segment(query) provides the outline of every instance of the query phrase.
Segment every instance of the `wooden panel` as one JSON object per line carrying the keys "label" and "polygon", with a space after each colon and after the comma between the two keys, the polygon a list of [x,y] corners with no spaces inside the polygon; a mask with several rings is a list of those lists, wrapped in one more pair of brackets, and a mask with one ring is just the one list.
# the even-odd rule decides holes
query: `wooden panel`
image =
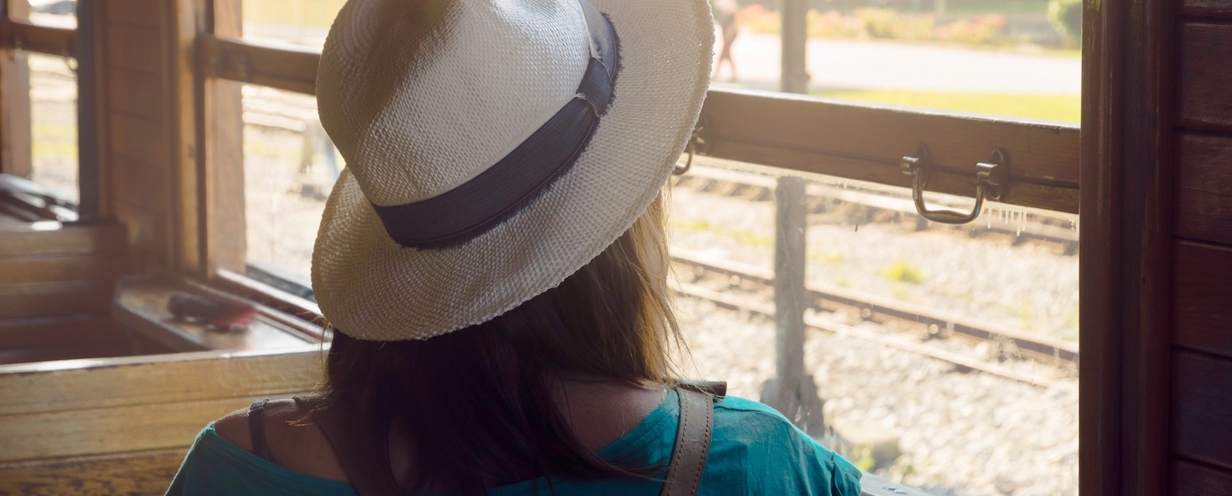
{"label": "wooden panel", "polygon": [[1209,467],[1178,459],[1171,464],[1171,489],[1170,494],[1174,496],[1194,496],[1227,495],[1232,494],[1232,472],[1225,472]]}
{"label": "wooden panel", "polygon": [[1185,23],[1180,28],[1179,62],[1177,69],[1179,102],[1178,121],[1186,127],[1232,130],[1232,76],[1232,70],[1226,62],[1232,59],[1232,24]]}
{"label": "wooden panel", "polygon": [[153,211],[129,204],[123,198],[113,198],[113,209],[117,219],[124,223],[127,228],[129,245],[146,251],[152,258],[146,261],[156,264],[162,264],[165,256],[166,248],[167,219],[165,213]]}
{"label": "wooden panel", "polygon": [[111,125],[109,140],[113,151],[152,164],[166,165],[170,157],[169,133],[165,126],[161,125],[157,122],[135,116],[112,112],[108,119]]}
{"label": "wooden panel", "polygon": [[122,254],[126,246],[124,226],[116,223],[101,223],[90,225],[67,225],[45,229],[28,225],[21,228],[7,228],[0,233],[0,257],[7,257],[28,255],[79,254]]}
{"label": "wooden panel", "polygon": [[1078,128],[1064,125],[1026,124],[1012,121],[952,116],[863,106],[811,98],[759,92],[712,89],[707,96],[700,123],[706,154],[717,157],[905,187],[910,187],[910,177],[901,173],[899,162],[904,155],[915,155],[918,144],[928,144],[934,165],[928,190],[966,196],[974,195],[976,162],[988,161],[994,148],[1005,149],[1011,162],[1011,186],[1005,202],[1073,213],[1078,211]]}
{"label": "wooden panel", "polygon": [[162,33],[160,29],[119,25],[107,25],[105,37],[106,49],[108,63],[115,66],[158,73],[165,72],[166,63],[161,49]]}
{"label": "wooden panel", "polygon": [[1175,247],[1175,277],[1174,306],[1176,317],[1174,342],[1180,346],[1232,357],[1232,283],[1229,279],[1232,274],[1232,249],[1186,242],[1178,242]]}
{"label": "wooden panel", "polygon": [[211,76],[315,95],[315,79],[320,56],[319,52],[290,46],[270,46],[230,38],[209,36],[201,38],[203,45],[203,60],[207,61],[206,67],[212,71]]}
{"label": "wooden panel", "polygon": [[1232,386],[1232,361],[1191,352],[1179,351],[1173,353],[1172,412],[1172,450],[1175,454],[1232,470]]}
{"label": "wooden panel", "polygon": [[0,289],[0,319],[26,318],[76,314],[102,314],[106,312],[111,298],[111,287],[89,282],[72,282],[68,283],[50,283],[30,284]]}
{"label": "wooden panel", "polygon": [[109,257],[92,255],[38,255],[19,257],[0,257],[0,289],[17,285],[39,282],[56,282],[94,280],[114,280],[122,273],[124,266],[122,255]]}
{"label": "wooden panel", "polygon": [[[211,421],[269,395],[258,397],[231,397],[201,401],[166,403],[33,414],[0,416],[0,461],[12,461],[65,456],[73,456],[183,447],[189,445],[197,433]],[[182,382],[179,387],[189,388],[189,383]]]}
{"label": "wooden panel", "polygon": [[1232,0],[1185,0],[1183,6],[1183,13],[1190,16],[1199,17],[1232,17]]}
{"label": "wooden panel", "polygon": [[0,366],[0,396],[7,399],[0,407],[0,462],[188,446],[197,432],[211,420],[260,398],[288,396],[312,391],[322,376],[322,354],[316,350],[274,354],[245,354],[193,353],[157,356],[53,362]]}
{"label": "wooden panel", "polygon": [[108,318],[80,315],[76,316],[0,321],[0,349],[28,348],[45,346],[51,343],[86,343],[90,344],[121,340],[125,337],[124,330],[115,322]]}
{"label": "wooden panel", "polygon": [[112,154],[110,160],[112,173],[110,179],[111,191],[115,198],[149,210],[166,210],[171,208],[170,187],[171,189],[170,173],[166,167],[151,165],[123,155]]}
{"label": "wooden panel", "polygon": [[1179,152],[1180,171],[1176,194],[1176,234],[1182,238],[1232,244],[1232,137],[1186,133],[1179,136]]}
{"label": "wooden panel", "polygon": [[68,344],[56,344],[10,349],[0,349],[0,364],[8,364],[38,362],[57,360],[68,360],[88,358],[100,358],[132,355],[133,346],[122,336],[118,339],[96,342],[84,342]]}
{"label": "wooden panel", "polygon": [[164,21],[163,6],[164,2],[157,0],[107,0],[102,2],[102,16],[108,21],[115,23],[156,27],[160,27]]}
{"label": "wooden panel", "polygon": [[165,493],[185,455],[185,449],[171,449],[86,457],[74,457],[35,461],[0,464],[0,494],[45,495],[80,494],[103,495],[161,495]]}
{"label": "wooden panel", "polygon": [[304,345],[293,352],[271,353],[235,353],[199,352],[152,356],[10,366],[0,366],[0,394],[5,400],[0,406],[0,419],[13,415],[27,415],[92,408],[109,408],[160,403],[180,403],[222,398],[248,397],[263,394],[288,394],[311,389],[323,378],[324,355],[316,345]]}
{"label": "wooden panel", "polygon": [[0,117],[0,172],[29,178],[31,174],[31,154],[32,150],[29,73],[26,53],[14,50],[2,50],[0,54]]}
{"label": "wooden panel", "polygon": [[62,56],[73,53],[76,35],[76,30],[34,24],[24,21],[1,21],[0,26],[0,35],[5,39],[19,39],[22,43],[22,49],[29,52],[43,53],[55,56]]}
{"label": "wooden panel", "polygon": [[146,118],[154,122],[162,122],[165,117],[164,113],[165,109],[166,95],[163,77],[154,73],[118,68],[113,68],[107,71],[107,99],[109,108]]}

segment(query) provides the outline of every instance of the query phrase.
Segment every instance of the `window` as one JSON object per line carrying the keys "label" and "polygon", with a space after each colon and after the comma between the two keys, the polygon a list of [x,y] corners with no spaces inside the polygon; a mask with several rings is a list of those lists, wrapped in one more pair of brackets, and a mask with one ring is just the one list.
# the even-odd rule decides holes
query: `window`
{"label": "window", "polygon": [[[1029,493],[1072,494],[1077,492],[1077,320],[1078,126],[1029,120],[1076,121],[1079,59],[1045,14],[1048,2],[1029,0],[979,3],[949,0],[932,3],[888,1],[857,14],[855,2],[830,0],[824,12],[807,14],[809,28],[866,16],[885,16],[891,31],[932,16],[928,37],[989,21],[1009,46],[972,48],[950,40],[848,40],[826,31],[807,43],[813,97],[756,91],[778,88],[779,42],[747,17],[733,48],[741,88],[731,88],[723,65],[698,122],[695,169],[675,181],[670,224],[681,320],[693,350],[696,375],[729,381],[732,393],[776,404],[816,436],[870,472],[941,494]],[[341,160],[317,126],[312,91],[321,40],[340,2],[256,0],[229,7],[243,15],[243,33],[221,29],[201,40],[209,81],[245,83],[242,103],[244,200],[247,243],[235,249],[250,277],[311,297],[307,272],[316,223]],[[903,164],[916,163],[928,207],[970,212],[977,192],[979,164],[994,164],[991,182],[1009,186],[998,201],[987,200],[977,221],[954,227],[926,220],[915,209],[912,175],[904,174]],[[776,256],[787,238],[805,247],[783,263],[776,290]],[[772,378],[777,388],[803,392],[792,405],[764,395]],[[235,168],[242,164],[207,160],[208,167]],[[768,8],[741,1],[741,12]],[[1043,91],[1041,99],[1022,95],[1023,90]],[[1047,115],[1030,114],[1051,100]],[[872,30],[870,17],[857,29]],[[789,308],[799,297],[798,315]]]}
{"label": "window", "polygon": [[77,89],[74,60],[32,53],[27,56],[30,79],[31,179],[70,201],[76,202],[79,196],[77,138]]}
{"label": "window", "polygon": [[[1079,115],[1081,60],[1077,36],[1081,22],[1081,2],[1074,0],[826,0],[806,3],[807,11],[797,21],[807,36],[803,69],[807,74],[807,93],[817,96],[880,104],[1076,123]],[[715,79],[715,85],[774,90],[780,88],[783,2],[715,0],[716,20],[720,26],[717,50],[721,63]],[[725,50],[724,38],[730,40],[730,50]]]}

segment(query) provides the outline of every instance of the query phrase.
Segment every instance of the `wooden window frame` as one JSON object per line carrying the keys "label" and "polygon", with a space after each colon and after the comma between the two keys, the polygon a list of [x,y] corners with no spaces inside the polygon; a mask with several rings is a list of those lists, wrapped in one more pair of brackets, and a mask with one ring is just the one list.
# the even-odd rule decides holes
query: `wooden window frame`
{"label": "wooden window frame", "polygon": [[[1001,198],[1001,203],[1072,214],[1079,213],[1080,126],[870,105],[784,93],[711,88],[699,118],[699,154],[797,172],[910,188],[912,178],[902,173],[901,160],[925,145],[930,149],[933,167],[927,191],[971,198],[976,193],[976,163],[987,161],[995,149],[1007,154],[1010,165],[1009,191]],[[178,0],[182,2],[205,2],[215,19],[195,39],[201,122],[197,123],[203,151],[205,211],[204,242],[204,276],[216,286],[309,320],[320,323],[320,309],[313,303],[243,276],[245,265],[242,139],[234,132],[225,136],[223,128],[241,129],[237,82],[313,95],[320,51],[241,39],[238,0]],[[911,490],[887,483],[887,494]],[[217,19],[227,20],[221,29]]]}
{"label": "wooden window frame", "polygon": [[97,153],[97,83],[94,79],[95,46],[93,39],[97,20],[94,14],[96,0],[78,0],[77,27],[73,29],[35,24],[29,21],[30,7],[28,0],[0,0],[0,99],[0,172],[28,177],[32,171],[31,104],[27,52],[76,59],[77,65],[79,191],[78,208],[80,220],[89,221],[101,217],[102,173]]}

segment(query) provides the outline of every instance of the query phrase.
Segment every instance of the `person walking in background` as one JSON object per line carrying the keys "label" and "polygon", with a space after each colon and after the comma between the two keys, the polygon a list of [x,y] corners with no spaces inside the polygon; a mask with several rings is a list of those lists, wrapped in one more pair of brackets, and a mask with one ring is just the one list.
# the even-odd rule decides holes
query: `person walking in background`
{"label": "person walking in background", "polygon": [[737,72],[732,55],[732,46],[738,33],[737,18],[739,6],[736,0],[711,0],[711,5],[715,19],[721,30],[722,46],[718,60],[714,68],[713,78],[717,78],[723,64],[725,60],[730,68],[730,81],[737,82]]}

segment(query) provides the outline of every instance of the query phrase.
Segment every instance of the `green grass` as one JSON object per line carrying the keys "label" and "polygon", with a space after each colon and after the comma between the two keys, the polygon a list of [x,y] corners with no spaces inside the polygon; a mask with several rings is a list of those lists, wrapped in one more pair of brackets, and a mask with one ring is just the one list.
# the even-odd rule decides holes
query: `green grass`
{"label": "green grass", "polygon": [[1077,123],[1080,118],[1080,95],[1028,95],[936,92],[882,90],[842,90],[813,92],[817,96],[874,103],[1010,117]]}

